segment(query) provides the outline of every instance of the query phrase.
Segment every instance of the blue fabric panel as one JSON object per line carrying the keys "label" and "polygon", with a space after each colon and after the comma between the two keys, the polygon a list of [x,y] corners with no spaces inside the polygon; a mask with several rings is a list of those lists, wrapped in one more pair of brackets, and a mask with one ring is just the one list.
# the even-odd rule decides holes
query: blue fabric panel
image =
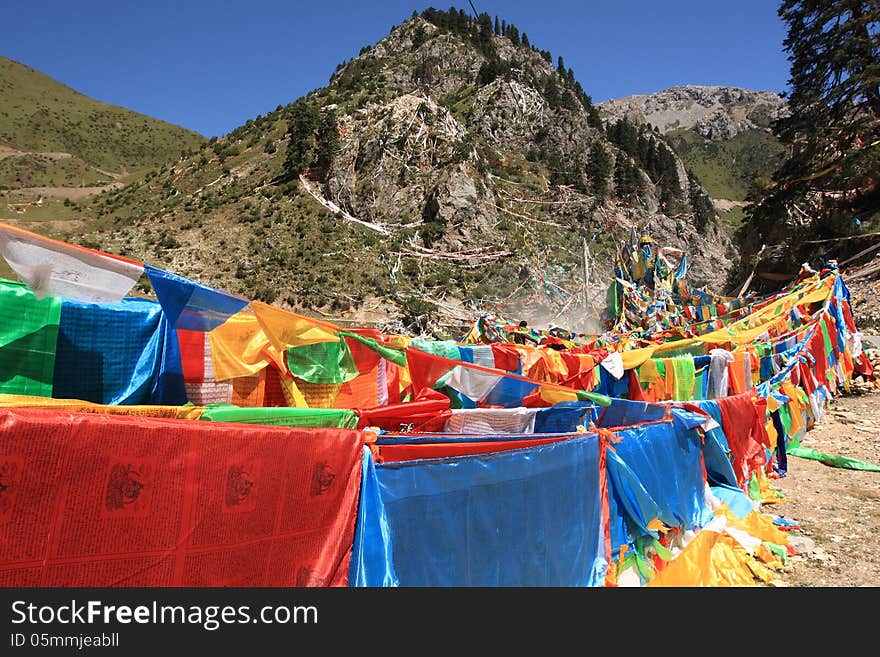
{"label": "blue fabric panel", "polygon": [[719,406],[715,400],[704,400],[697,403],[701,410],[706,411],[719,425],[710,430],[704,430],[705,440],[703,446],[703,454],[709,483],[715,485],[726,485],[737,487],[736,478],[730,458],[731,452],[728,441],[721,425],[722,417]]}
{"label": "blue fabric panel", "polygon": [[832,297],[845,300],[849,303],[851,300],[850,292],[842,277],[838,275],[835,279],[832,290]]}
{"label": "blue fabric panel", "polygon": [[651,520],[662,515],[661,508],[641,482],[638,477],[615,450],[609,448],[606,459],[609,485],[609,498],[613,498],[613,502],[609,504],[611,519],[611,535],[613,555],[616,560],[620,547],[625,544],[631,544],[637,536],[646,535],[656,536],[656,532],[646,528]]}
{"label": "blue fabric panel", "polygon": [[727,504],[728,508],[738,517],[743,518],[750,512],[757,507],[743,491],[735,485],[717,485],[711,487],[712,493],[721,501]]}
{"label": "blue fabric panel", "polygon": [[662,419],[666,415],[667,406],[663,404],[619,399],[612,399],[611,405],[605,408],[597,420],[597,426],[605,428],[610,427],[620,427],[634,425],[639,423]]}
{"label": "blue fabric panel", "polygon": [[695,370],[698,370],[707,367],[711,364],[711,357],[706,355],[704,356],[694,356],[693,359]]}
{"label": "blue fabric panel", "polygon": [[626,398],[629,393],[629,379],[626,375],[619,379],[615,379],[614,376],[603,367],[597,365],[596,372],[598,373],[599,383],[592,391],[614,398]]}
{"label": "blue fabric panel", "polygon": [[174,328],[207,332],[223,323],[232,315],[238,312],[248,304],[248,300],[222,291],[211,288],[173,273],[145,264],[144,269],[169,322]]}
{"label": "blue fabric panel", "polygon": [[615,433],[621,441],[610,445],[607,462],[612,548],[615,554],[623,543],[631,544],[640,536],[652,533],[644,527],[654,516],[668,526],[689,529],[703,525],[713,517],[706,501],[702,459],[701,437],[695,428],[688,428],[689,420],[676,419],[671,422],[662,422],[624,429]]}
{"label": "blue fabric panel", "polygon": [[760,357],[760,380],[769,380],[773,375],[773,358],[771,355]]}
{"label": "blue fabric panel", "polygon": [[546,433],[540,434],[534,433],[522,434],[462,434],[440,433],[398,434],[379,434],[376,444],[383,445],[408,444],[426,444],[472,442],[489,442],[508,441],[537,440],[545,438],[559,438],[569,436],[573,437],[573,432],[565,432],[561,433]]}
{"label": "blue fabric panel", "polygon": [[[804,355],[806,345],[810,340],[817,329],[818,324],[814,324],[809,330],[802,340],[792,347],[783,352],[784,357],[789,363],[784,367],[768,382],[761,383],[774,384],[780,383],[787,379],[790,372],[799,362],[798,356]],[[759,394],[765,397],[769,394],[769,385],[762,389],[759,385]],[[761,390],[766,390],[766,392],[761,392]]]}
{"label": "blue fabric panel", "polygon": [[550,445],[485,455],[378,464],[376,470],[391,532],[394,566],[402,586],[602,586],[607,568],[603,546],[602,503],[599,476],[599,442],[596,435],[586,435]]}
{"label": "blue fabric panel", "polygon": [[127,298],[116,304],[92,304],[64,299],[62,303],[53,387],[53,397],[76,399],[105,404],[123,405],[144,404],[181,405],[187,403],[176,331],[169,324],[159,304],[147,299]]}
{"label": "blue fabric panel", "polygon": [[588,426],[590,421],[595,419],[601,407],[588,402],[573,401],[571,402],[560,402],[551,407],[543,408],[536,413],[534,428],[535,433],[568,433],[577,431],[578,425]]}
{"label": "blue fabric panel", "polygon": [[786,443],[787,439],[784,428],[780,412],[777,410],[771,414],[773,425],[777,433],[777,441],[775,453],[776,458],[776,462],[774,466],[775,471],[779,477],[785,477],[787,473],[787,447]]}
{"label": "blue fabric panel", "polygon": [[707,399],[709,367],[711,362],[711,356],[693,356],[695,371],[695,399]]}
{"label": "blue fabric panel", "polygon": [[460,354],[462,362],[474,363],[473,347],[468,346],[460,346],[458,347]]}
{"label": "blue fabric panel", "polygon": [[489,406],[498,406],[506,408],[513,408],[522,406],[522,402],[524,398],[538,388],[537,384],[527,382],[507,377],[500,379],[483,400],[484,405]]}
{"label": "blue fabric panel", "polygon": [[349,573],[349,587],[391,587],[399,585],[392,560],[391,535],[387,517],[379,490],[379,484],[376,474],[374,462],[369,448],[365,446],[362,464],[362,476],[357,519]]}

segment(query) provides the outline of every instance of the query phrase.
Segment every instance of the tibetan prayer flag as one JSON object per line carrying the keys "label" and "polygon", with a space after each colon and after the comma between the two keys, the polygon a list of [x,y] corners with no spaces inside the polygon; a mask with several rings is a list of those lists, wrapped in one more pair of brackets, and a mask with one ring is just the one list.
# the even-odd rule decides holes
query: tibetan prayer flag
{"label": "tibetan prayer flag", "polygon": [[256,317],[265,334],[274,348],[281,352],[289,348],[323,342],[335,342],[339,340],[338,328],[331,324],[274,307],[259,301],[252,301],[251,306]]}
{"label": "tibetan prayer flag", "polygon": [[345,338],[339,337],[334,341],[320,342],[291,347],[286,350],[286,362],[289,372],[295,377],[309,383],[323,384],[348,382],[357,377],[360,373]]}
{"label": "tibetan prayer flag", "polygon": [[131,417],[25,409],[0,409],[0,467],[4,484],[0,514],[3,529],[0,544],[0,579],[4,586],[107,587],[293,587],[346,586],[358,507],[364,434],[347,429],[315,429]]}
{"label": "tibetan prayer flag", "polygon": [[254,314],[246,312],[239,312],[208,333],[215,380],[220,381],[253,375],[267,366],[271,360],[281,368],[285,367],[281,351],[274,349]]}
{"label": "tibetan prayer flag", "polygon": [[123,299],[145,271],[142,263],[79,246],[58,241],[0,222],[0,251],[9,265],[38,298],[53,296],[94,303],[116,303]]}
{"label": "tibetan prayer flag", "polygon": [[242,310],[248,303],[247,299],[208,287],[175,274],[157,268],[147,264],[145,269],[157,297],[171,325],[178,329],[197,331],[210,331],[225,322],[227,318]]}
{"label": "tibetan prayer flag", "polygon": [[0,392],[48,397],[52,396],[58,329],[61,310],[61,300],[55,296],[38,300],[30,290],[22,284],[9,281],[0,281]]}

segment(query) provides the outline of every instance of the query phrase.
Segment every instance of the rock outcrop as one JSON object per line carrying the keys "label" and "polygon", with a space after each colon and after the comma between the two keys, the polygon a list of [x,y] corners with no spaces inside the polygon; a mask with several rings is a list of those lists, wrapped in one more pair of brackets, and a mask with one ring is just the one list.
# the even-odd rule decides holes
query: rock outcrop
{"label": "rock outcrop", "polygon": [[602,102],[597,105],[605,115],[613,119],[625,118],[634,123],[649,123],[664,133],[677,129],[692,129],[706,139],[715,140],[728,140],[743,132],[750,130],[769,130],[772,121],[786,113],[785,104],[778,94],[771,91],[756,91],[726,86],[705,86],[689,85],[669,88],[653,94],[641,94]]}

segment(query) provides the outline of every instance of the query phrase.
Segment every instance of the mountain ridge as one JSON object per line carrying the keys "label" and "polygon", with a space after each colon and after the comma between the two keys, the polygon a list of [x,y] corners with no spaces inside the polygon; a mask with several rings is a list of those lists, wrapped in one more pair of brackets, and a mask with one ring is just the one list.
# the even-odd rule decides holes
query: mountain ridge
{"label": "mountain ridge", "polygon": [[749,130],[769,131],[772,121],[787,113],[785,103],[777,92],[748,89],[726,85],[678,85],[649,94],[636,94],[599,103],[599,109],[614,118],[626,118],[631,121],[651,123],[664,133],[677,129],[691,129],[704,138],[711,140],[731,139],[740,133]]}
{"label": "mountain ridge", "polygon": [[731,233],[735,233],[753,189],[768,184],[773,173],[783,161],[786,150],[772,132],[772,122],[788,114],[787,106],[781,96],[775,92],[754,90],[725,85],[680,85],[661,90],[652,94],[638,94],[599,103],[598,108],[609,121],[623,119],[656,127],[667,139],[688,167],[708,191]]}
{"label": "mountain ridge", "polygon": [[692,281],[717,288],[736,255],[702,188],[660,133],[630,124],[606,125],[572,71],[531,44],[511,25],[500,35],[486,18],[430,9],[395,26],[387,36],[335,70],[328,85],[254,119],[116,190],[110,190],[81,203],[84,224],[68,235],[85,245],[144,260],[229,291],[325,316],[366,318],[377,307],[376,317],[426,332],[444,318],[470,319],[479,311],[583,323],[589,310],[595,330],[617,243],[635,233],[651,233],[656,240],[689,253]]}
{"label": "mountain ridge", "polygon": [[67,198],[78,188],[113,185],[161,164],[204,141],[204,137],[195,132],[126,108],[96,100],[24,64],[8,58],[0,57],[0,188],[21,198],[29,191]]}

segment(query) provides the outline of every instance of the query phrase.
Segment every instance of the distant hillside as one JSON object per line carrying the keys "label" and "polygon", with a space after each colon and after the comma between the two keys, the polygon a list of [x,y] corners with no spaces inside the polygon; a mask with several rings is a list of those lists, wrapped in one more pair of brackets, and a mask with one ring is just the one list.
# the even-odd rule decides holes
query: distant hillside
{"label": "distant hillside", "polygon": [[610,119],[625,118],[631,122],[651,124],[665,134],[689,169],[693,172],[716,201],[744,201],[755,178],[768,178],[784,159],[784,148],[769,130],[771,122],[785,113],[786,107],[783,100],[774,92],[749,90],[734,87],[691,85],[671,88],[649,95],[636,95],[599,103],[600,112]]}
{"label": "distant hillside", "polygon": [[785,149],[773,135],[767,131],[751,129],[739,132],[729,139],[707,140],[692,130],[676,129],[666,134],[667,138],[688,167],[699,179],[714,199],[726,199],[744,202],[755,179],[768,178],[783,161]]}
{"label": "distant hillside", "polygon": [[23,64],[0,56],[0,189],[13,189],[43,187],[78,187],[105,184],[174,160],[182,153],[197,148],[206,139],[197,133],[123,108],[96,101]]}
{"label": "distant hillside", "polygon": [[[650,233],[659,243],[688,252],[692,282],[718,288],[736,256],[707,195],[660,133],[628,122],[604,123],[573,71],[510,24],[482,15],[476,21],[466,11],[428,9],[393,28],[388,36],[335,69],[328,85],[245,123],[234,131],[119,188],[78,203],[87,222],[68,231],[69,237],[87,245],[145,260],[223,289],[341,321],[392,321],[419,331],[435,331],[439,321],[471,318],[478,310],[595,329],[617,243],[633,234]],[[584,272],[584,243],[591,257]]]}

